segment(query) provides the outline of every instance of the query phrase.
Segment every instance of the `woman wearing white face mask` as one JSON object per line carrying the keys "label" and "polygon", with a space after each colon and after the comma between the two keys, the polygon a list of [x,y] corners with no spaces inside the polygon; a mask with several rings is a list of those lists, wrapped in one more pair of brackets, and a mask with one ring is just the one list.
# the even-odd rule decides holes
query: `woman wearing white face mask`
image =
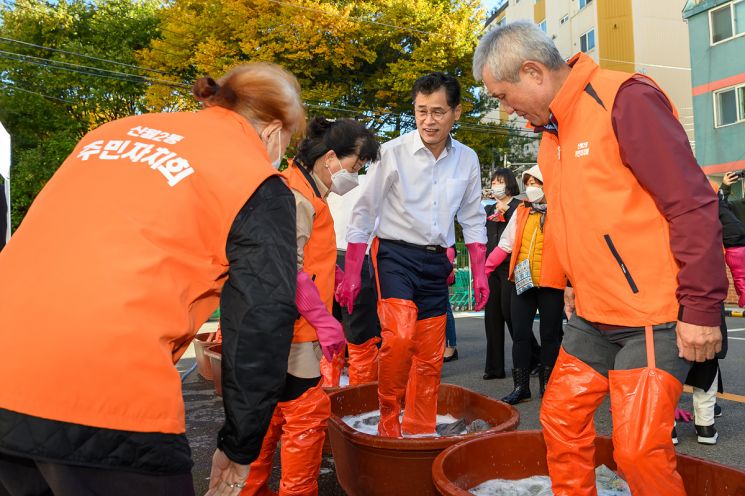
{"label": "woman wearing white face mask", "polygon": [[540,310],[541,364],[539,371],[539,389],[542,397],[560,348],[562,331],[563,291],[566,285],[566,279],[560,267],[555,250],[545,235],[546,230],[550,228],[548,207],[544,200],[542,174],[537,165],[522,173],[522,181],[525,186],[526,201],[518,207],[508,223],[498,245],[488,257],[486,269],[488,275],[510,255],[509,276],[515,283],[511,304],[511,317],[513,336],[513,372],[514,390],[501,400],[512,405],[530,399],[531,342],[533,322],[537,310]]}
{"label": "woman wearing white face mask", "polygon": [[[309,124],[306,138],[299,144],[297,154],[283,174],[295,198],[296,210],[297,265],[297,307],[301,317],[296,321],[285,387],[264,440],[259,458],[252,464],[243,494],[255,495],[267,493],[266,486],[271,470],[277,443],[281,440],[282,477],[280,483],[280,494],[318,494],[317,478],[320,467],[326,425],[330,412],[330,402],[322,388],[329,381],[338,383],[346,343],[342,325],[331,314],[334,292],[343,275],[336,265],[337,249],[333,221],[326,200],[330,191],[343,195],[358,185],[357,174],[366,162],[378,159],[379,145],[372,132],[359,122],[348,118],[332,121],[316,117]],[[321,362],[326,363],[323,380]]]}
{"label": "woman wearing white face mask", "polygon": [[[514,284],[509,277],[509,263],[505,261],[498,266],[489,277],[490,297],[484,309],[485,313],[486,356],[483,380],[500,379],[506,377],[504,361],[505,324],[511,337],[512,335],[511,312],[511,301],[514,290]],[[521,201],[515,197],[521,193],[514,173],[508,168],[500,168],[494,171],[491,182],[493,195],[498,200],[496,204],[485,207],[487,218],[486,222],[487,236],[487,256],[497,247],[501,236]],[[534,337],[531,340],[531,371],[540,363],[540,347]]]}

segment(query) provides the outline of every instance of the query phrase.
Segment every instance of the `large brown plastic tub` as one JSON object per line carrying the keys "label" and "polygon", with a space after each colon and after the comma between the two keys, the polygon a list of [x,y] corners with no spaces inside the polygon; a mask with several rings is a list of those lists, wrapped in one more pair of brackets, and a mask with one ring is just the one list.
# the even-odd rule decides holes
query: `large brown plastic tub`
{"label": "large brown plastic tub", "polygon": [[213,344],[204,350],[205,355],[209,358],[216,393],[218,396],[222,396],[221,371],[221,356],[222,344]]}
{"label": "large brown plastic tub", "polygon": [[378,409],[377,382],[340,389],[330,395],[332,413],[328,429],[334,456],[337,477],[341,486],[349,496],[401,496],[405,495],[424,496],[437,494],[431,478],[431,463],[441,451],[458,442],[491,433],[515,430],[519,423],[519,412],[512,406],[455,385],[440,384],[438,398],[438,413],[463,418],[468,422],[478,419],[485,420],[494,426],[490,430],[459,436],[419,438],[387,438],[365,434],[355,430],[342,421],[341,416],[354,415]]}
{"label": "large brown plastic tub", "polygon": [[206,332],[204,333],[200,333],[196,335],[193,341],[198,373],[204,378],[208,380],[213,380],[213,376],[209,357],[205,355],[205,350],[217,343],[211,342],[217,332]]}
{"label": "large brown plastic tub", "polygon": [[[468,490],[486,481],[499,478],[515,480],[537,475],[548,475],[545,444],[541,430],[504,433],[486,436],[463,442],[444,451],[437,457],[432,467],[432,477],[439,494],[449,496],[471,496]],[[728,496],[745,495],[745,471],[694,457],[677,454],[678,470],[684,482],[687,494],[694,496]],[[613,459],[613,447],[611,437],[598,436],[596,440],[596,466],[603,464],[616,471],[616,465]]]}

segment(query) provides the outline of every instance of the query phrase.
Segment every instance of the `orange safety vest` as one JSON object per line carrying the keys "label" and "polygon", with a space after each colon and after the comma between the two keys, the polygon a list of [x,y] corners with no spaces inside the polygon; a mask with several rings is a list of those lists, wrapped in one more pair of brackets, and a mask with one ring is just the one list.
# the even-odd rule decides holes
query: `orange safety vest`
{"label": "orange safety vest", "polygon": [[[542,252],[538,263],[540,263],[540,277],[539,281],[534,281],[535,286],[542,287],[547,287],[559,289],[564,289],[566,285],[566,278],[557,257],[556,250],[552,239],[548,234],[555,229],[553,221],[549,222],[549,218],[553,217],[554,213],[546,213],[543,229],[543,239]],[[530,208],[521,203],[517,208],[514,215],[517,215],[516,224],[515,240],[510,259],[509,278],[514,281],[514,269],[517,264],[522,245],[523,237],[528,219],[530,215]],[[531,232],[528,244],[532,238]],[[552,208],[549,203],[549,210]]]}
{"label": "orange safety vest", "polygon": [[611,115],[618,89],[632,77],[645,78],[651,84],[655,83],[645,76],[600,69],[590,57],[578,53],[569,62],[573,67],[568,78],[549,107],[558,121],[559,136],[544,131],[537,158],[545,180],[545,192],[552,214],[553,227],[549,235],[557,250],[559,260],[575,290],[576,314],[592,322],[630,326],[653,325],[676,320],[679,306],[676,297],[678,267],[670,248],[669,225],[650,195],[639,183],[630,169],[623,164],[612,124]]}
{"label": "orange safety vest", "polygon": [[[313,205],[315,213],[310,237],[304,248],[303,270],[311,276],[320,293],[321,299],[330,314],[333,306],[336,261],[337,255],[335,231],[331,214],[326,202],[321,196],[310,173],[291,163],[289,167],[283,172],[289,187],[303,195]],[[318,340],[316,330],[302,315],[295,323],[293,342],[309,342]]]}
{"label": "orange safety vest", "polygon": [[185,424],[180,375],[174,366],[202,324],[219,304],[219,297],[228,272],[225,244],[236,215],[262,182],[276,173],[257,133],[244,117],[223,108],[214,107],[194,113],[146,114],[113,121],[86,134],[38,196],[21,225],[0,255],[0,335],[8,350],[0,361],[0,408],[42,418],[96,427],[142,432],[184,433]]}

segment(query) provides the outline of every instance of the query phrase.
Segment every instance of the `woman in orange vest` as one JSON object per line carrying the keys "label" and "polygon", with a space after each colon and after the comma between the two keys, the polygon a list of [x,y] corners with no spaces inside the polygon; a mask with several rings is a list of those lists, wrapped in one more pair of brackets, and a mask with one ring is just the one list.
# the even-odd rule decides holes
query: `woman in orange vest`
{"label": "woman in orange vest", "polygon": [[296,311],[294,198],[272,165],[282,156],[293,134],[303,132],[305,117],[296,78],[275,64],[257,63],[237,67],[218,80],[201,78],[192,90],[205,107],[202,111],[137,115],[107,123],[86,134],[39,195],[0,257],[0,336],[14,343],[14,352],[0,360],[0,376],[6,378],[0,391],[0,485],[8,495],[154,494],[193,495],[190,448],[187,441],[180,377],[175,365],[204,321],[220,304],[223,339],[222,375],[226,421],[218,436],[208,494],[236,495],[247,475],[249,463],[255,459],[284,382]]}
{"label": "woman in orange vest", "polygon": [[513,333],[513,372],[514,390],[501,400],[511,405],[531,399],[530,376],[533,326],[536,310],[540,311],[541,363],[539,370],[539,390],[542,397],[558,355],[562,334],[563,292],[567,282],[550,241],[544,234],[549,228],[547,205],[544,198],[542,176],[539,166],[535,166],[522,173],[522,181],[526,188],[527,201],[518,207],[501,237],[499,244],[492,252],[487,261],[486,269],[488,275],[511,254],[509,276],[514,282],[511,309]]}
{"label": "woman in orange vest", "polygon": [[330,412],[330,404],[321,384],[320,358],[332,362],[344,352],[345,340],[342,325],[332,315],[333,295],[341,275],[336,264],[337,253],[333,221],[326,200],[330,191],[342,196],[358,185],[357,174],[365,164],[378,158],[379,145],[372,132],[359,122],[351,119],[330,120],[315,118],[309,125],[306,138],[299,146],[297,154],[283,173],[295,197],[297,213],[296,227],[297,235],[297,307],[301,316],[296,322],[284,390],[271,421],[271,427],[264,440],[260,457],[252,465],[242,495],[273,495],[267,486],[277,442],[281,440],[281,460],[282,472],[279,495],[318,495],[318,478],[327,423]]}

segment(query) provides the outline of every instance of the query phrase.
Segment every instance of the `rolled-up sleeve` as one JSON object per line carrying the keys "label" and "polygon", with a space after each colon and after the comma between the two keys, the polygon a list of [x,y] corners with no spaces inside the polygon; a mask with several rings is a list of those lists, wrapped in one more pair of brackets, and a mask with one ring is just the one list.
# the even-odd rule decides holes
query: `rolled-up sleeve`
{"label": "rolled-up sleeve", "polygon": [[467,165],[469,168],[468,184],[459,208],[456,213],[456,217],[463,230],[463,236],[466,244],[473,243],[481,243],[486,244],[487,240],[486,225],[486,216],[485,211],[481,203],[481,175],[479,162],[475,152],[470,151]]}
{"label": "rolled-up sleeve", "polygon": [[375,227],[376,220],[380,213],[380,209],[387,191],[395,174],[395,168],[392,164],[393,157],[390,156],[390,151],[383,150],[380,161],[371,165],[367,173],[367,178],[359,198],[353,208],[348,225],[346,238],[349,243],[368,243]]}
{"label": "rolled-up sleeve", "polygon": [[696,325],[719,326],[721,319],[721,304],[726,296],[728,286],[722,249],[722,230],[718,215],[718,200],[692,153],[685,131],[673,113],[667,99],[661,91],[646,81],[632,79],[618,91],[612,113],[612,120],[623,162],[633,173],[639,182],[651,195],[660,211],[669,223],[671,251],[679,267],[677,298],[680,305],[679,320]]}

